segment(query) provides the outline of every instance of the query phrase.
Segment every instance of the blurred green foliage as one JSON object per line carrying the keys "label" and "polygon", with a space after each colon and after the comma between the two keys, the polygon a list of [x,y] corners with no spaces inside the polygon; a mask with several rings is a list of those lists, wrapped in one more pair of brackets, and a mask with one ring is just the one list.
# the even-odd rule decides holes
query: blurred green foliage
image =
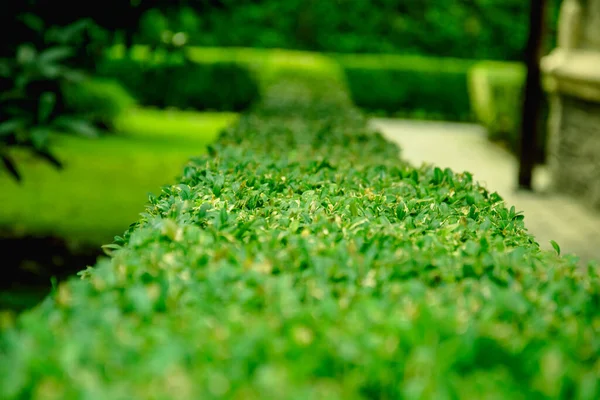
{"label": "blurred green foliage", "polygon": [[[511,151],[518,154],[520,147],[522,112],[526,74],[525,64],[511,62],[483,61],[476,64],[469,72],[469,94],[474,116],[487,130],[489,139],[504,144]],[[545,162],[548,130],[549,100],[545,95],[541,100],[541,109],[536,156],[538,162]]]}
{"label": "blurred green foliage", "polygon": [[259,88],[256,80],[249,69],[244,66],[234,62],[222,61],[191,61],[186,57],[173,56],[157,61],[150,58],[143,59],[130,57],[108,58],[98,65],[97,72],[98,76],[109,77],[118,80],[142,105],[163,108],[172,107],[183,109],[231,111],[238,111],[248,108],[259,96]]}
{"label": "blurred green foliage", "polygon": [[[164,41],[161,32],[183,32],[189,45],[210,46],[273,47],[330,52],[357,53],[403,53],[479,59],[522,60],[527,35],[529,2],[520,0],[275,0],[189,0],[183,3],[188,7],[150,10],[144,17],[145,25],[137,39],[144,43],[160,45]],[[559,0],[550,0],[548,16],[547,48],[553,47]]]}
{"label": "blurred green foliage", "polygon": [[49,150],[49,140],[52,131],[60,130],[87,136],[96,136],[98,132],[94,128],[87,117],[68,107],[64,100],[62,89],[64,85],[83,85],[88,77],[73,63],[73,58],[76,54],[76,41],[87,25],[78,23],[58,29],[46,29],[40,26],[36,34],[45,40],[45,45],[38,49],[31,43],[23,43],[16,46],[15,52],[0,59],[0,157],[7,171],[16,179],[20,179],[20,173],[9,149],[16,147],[25,148],[33,154],[48,161],[55,166],[60,168],[62,164]]}
{"label": "blurred green foliage", "polygon": [[373,112],[380,111],[387,115],[394,115],[398,113],[405,115],[420,115],[430,118],[462,121],[470,119],[471,113],[467,87],[467,74],[475,61],[449,58],[389,55],[338,55],[334,56],[340,63],[345,74],[353,101],[360,107]]}
{"label": "blurred green foliage", "polygon": [[131,109],[136,103],[135,99],[123,88],[119,82],[113,80],[97,78],[91,78],[79,83],[64,83],[62,89],[66,107],[80,115],[104,128],[113,131],[116,120],[125,112]]}

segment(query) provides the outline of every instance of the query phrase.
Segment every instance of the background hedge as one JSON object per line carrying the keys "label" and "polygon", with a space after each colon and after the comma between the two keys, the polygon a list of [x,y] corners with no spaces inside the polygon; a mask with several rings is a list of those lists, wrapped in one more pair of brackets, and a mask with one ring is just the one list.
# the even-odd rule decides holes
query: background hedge
{"label": "background hedge", "polygon": [[140,51],[136,57],[126,57],[113,52],[97,66],[96,72],[99,76],[117,79],[137,100],[142,105],[163,108],[172,107],[182,109],[230,111],[240,111],[248,108],[260,95],[257,79],[246,65],[232,61],[206,60],[190,60],[185,54],[176,53],[146,52]]}
{"label": "background hedge", "polygon": [[[486,128],[490,140],[503,143],[511,151],[518,154],[520,146],[522,112],[526,74],[525,66],[520,63],[484,61],[476,64],[469,72],[469,88],[470,100],[476,120]],[[536,156],[538,162],[545,162],[548,131],[549,105],[549,100],[545,94],[542,100],[541,109]]]}
{"label": "background hedge", "polygon": [[[161,31],[187,33],[189,45],[300,49],[314,51],[352,53],[393,53],[457,57],[471,59],[522,60],[527,34],[529,2],[517,0],[402,0],[290,0],[283,2],[275,0],[188,0],[178,2],[186,7],[162,8],[162,13],[154,10],[145,15],[145,20],[137,40],[144,43],[162,43]],[[553,47],[558,9],[561,0],[550,0],[548,14],[547,50]]]}
{"label": "background hedge", "polygon": [[347,80],[353,101],[360,107],[370,111],[381,112],[389,115],[416,116],[423,118],[455,120],[471,120],[471,108],[468,93],[468,74],[475,61],[446,58],[414,56],[379,55],[336,55],[335,59],[341,64]]}

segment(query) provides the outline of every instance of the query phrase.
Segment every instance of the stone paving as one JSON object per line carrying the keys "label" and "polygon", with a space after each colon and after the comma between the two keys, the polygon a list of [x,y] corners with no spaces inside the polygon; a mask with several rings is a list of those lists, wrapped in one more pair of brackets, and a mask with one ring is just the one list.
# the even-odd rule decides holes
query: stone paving
{"label": "stone paving", "polygon": [[371,123],[389,139],[399,144],[402,149],[402,157],[414,165],[420,165],[424,162],[434,164],[442,168],[448,167],[458,172],[465,171],[471,172],[476,180],[490,190],[498,192],[506,201],[508,207],[514,205],[518,211],[524,211],[526,228],[532,233],[543,248],[551,249],[550,240],[555,240],[560,246],[563,254],[569,253],[577,255],[583,263],[593,260],[600,260],[600,213],[582,204],[576,199],[554,193],[550,190],[550,179],[545,168],[537,168],[534,175],[534,192],[517,190],[517,175],[518,163],[516,158],[506,150],[489,142],[486,138],[484,129],[478,125],[457,123],[382,119],[374,119]]}

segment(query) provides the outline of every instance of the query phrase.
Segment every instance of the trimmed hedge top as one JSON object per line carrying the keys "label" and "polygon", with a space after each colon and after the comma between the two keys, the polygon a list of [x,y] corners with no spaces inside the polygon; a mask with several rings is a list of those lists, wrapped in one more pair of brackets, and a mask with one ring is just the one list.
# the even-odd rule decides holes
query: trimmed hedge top
{"label": "trimmed hedge top", "polygon": [[0,344],[0,398],[173,399],[260,399],[264,398],[315,399],[403,398],[412,399],[529,399],[560,398],[596,399],[600,396],[598,356],[600,352],[600,280],[597,267],[579,268],[575,260],[542,251],[524,228],[522,215],[507,209],[499,196],[477,185],[469,174],[431,167],[416,169],[397,159],[397,148],[369,129],[361,115],[351,105],[340,81],[287,73],[274,78],[261,104],[226,131],[206,155],[195,159],[186,167],[178,184],[165,188],[159,197],[153,197],[141,221],[109,247],[113,257],[82,273],[82,279],[63,283],[40,307],[21,316],[15,324],[5,317]]}

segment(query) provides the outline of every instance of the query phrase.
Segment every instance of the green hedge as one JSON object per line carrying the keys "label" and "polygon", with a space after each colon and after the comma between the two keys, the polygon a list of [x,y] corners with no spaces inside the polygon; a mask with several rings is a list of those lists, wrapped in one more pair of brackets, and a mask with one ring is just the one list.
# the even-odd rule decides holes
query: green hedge
{"label": "green hedge", "polygon": [[574,259],[543,251],[524,228],[523,216],[506,208],[500,197],[475,184],[471,175],[427,166],[416,169],[399,160],[396,147],[368,129],[364,117],[352,107],[340,82],[316,75],[293,76],[289,72],[272,81],[262,103],[223,133],[218,142],[184,169],[181,180],[151,199],[141,220],[107,249],[113,256],[59,287],[40,307],[19,317],[15,324],[8,315],[0,319],[0,398],[85,398],[92,399],[167,398],[204,399],[362,399],[366,398],[443,399],[509,398],[514,399],[599,399],[600,276],[598,266],[579,267]]}
{"label": "green hedge", "polygon": [[[526,75],[526,67],[520,63],[486,61],[475,64],[469,73],[469,93],[475,117],[487,130],[489,139],[495,141],[503,143],[514,153],[518,153],[520,146],[520,136],[524,90]],[[549,110],[548,99],[544,96],[541,106],[542,110],[539,123],[538,142],[536,153],[537,160],[542,163],[545,159],[547,136],[547,125]]]}
{"label": "green hedge", "polygon": [[227,111],[238,111],[245,110],[259,98],[259,85],[255,77],[248,67],[234,61],[209,61],[192,60],[179,54],[168,57],[150,53],[140,57],[108,56],[97,68],[98,75],[119,80],[137,99],[141,105],[164,108],[171,107],[182,109]]}
{"label": "green hedge", "polygon": [[468,92],[468,72],[475,61],[430,57],[372,55],[336,55],[335,57],[340,63],[345,73],[349,88],[355,104],[369,111],[401,116],[422,117],[433,119],[468,120],[471,113]]}
{"label": "green hedge", "polygon": [[136,105],[136,101],[132,97],[123,87],[119,82],[112,80],[96,78],[92,78],[77,82],[67,82],[63,84],[62,91],[64,98],[66,108],[70,111],[83,116],[88,120],[109,128],[113,128],[116,121],[119,117]]}
{"label": "green hedge", "polygon": [[[396,53],[483,59],[520,60],[527,40],[529,3],[521,0],[490,0],[466,1],[444,0],[326,0],[222,0],[216,1],[192,0],[187,2],[187,7],[164,7],[165,18],[158,17],[155,9],[144,20],[139,39],[145,43],[158,43],[163,30],[187,33],[190,44],[198,46],[235,46],[273,48],[291,48],[325,52],[356,53]],[[547,34],[544,43],[547,51],[554,47],[558,7],[562,0],[549,0],[547,11]]]}

